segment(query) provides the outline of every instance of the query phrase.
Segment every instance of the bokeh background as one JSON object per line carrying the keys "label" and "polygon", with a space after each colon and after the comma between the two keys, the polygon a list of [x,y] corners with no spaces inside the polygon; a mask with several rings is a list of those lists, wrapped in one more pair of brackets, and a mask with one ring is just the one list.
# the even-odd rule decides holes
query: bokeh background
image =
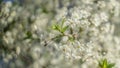
{"label": "bokeh background", "polygon": [[[119,68],[120,62],[120,0],[0,0],[0,68],[102,68],[99,63],[101,60],[106,59],[109,63],[113,63],[115,64],[113,68],[115,68]],[[61,29],[65,27],[66,27],[62,33]],[[112,67],[109,66],[105,68],[112,68]],[[60,24],[63,23],[63,25]],[[59,29],[60,26],[60,31]]]}

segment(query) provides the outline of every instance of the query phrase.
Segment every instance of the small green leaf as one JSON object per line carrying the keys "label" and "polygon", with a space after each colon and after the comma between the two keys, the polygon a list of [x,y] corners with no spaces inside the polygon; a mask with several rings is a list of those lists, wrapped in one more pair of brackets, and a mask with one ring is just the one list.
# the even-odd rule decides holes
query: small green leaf
{"label": "small green leaf", "polygon": [[56,29],[56,26],[54,25],[52,25],[52,29]]}
{"label": "small green leaf", "polygon": [[62,32],[65,32],[69,26],[65,26],[62,30]]}
{"label": "small green leaf", "polygon": [[63,37],[63,35],[60,35],[56,36],[50,40],[53,40],[57,42],[60,42],[62,37]]}
{"label": "small green leaf", "polygon": [[26,32],[26,37],[23,39],[32,39],[33,37],[32,33],[29,31]]}
{"label": "small green leaf", "polygon": [[69,40],[73,42],[75,40],[74,37],[70,36],[69,35]]}
{"label": "small green leaf", "polygon": [[64,24],[65,20],[65,18],[62,20],[61,29]]}
{"label": "small green leaf", "polygon": [[103,68],[107,68],[107,59],[104,59],[103,62]]}
{"label": "small green leaf", "polygon": [[60,26],[56,24],[52,26],[53,29],[59,31],[61,30]]}
{"label": "small green leaf", "polygon": [[108,59],[103,59],[103,60],[99,62],[99,67],[102,68],[112,68],[116,65],[114,63],[110,63],[106,60]]}
{"label": "small green leaf", "polygon": [[112,64],[108,64],[108,68],[113,68],[115,65],[115,63],[110,63]]}

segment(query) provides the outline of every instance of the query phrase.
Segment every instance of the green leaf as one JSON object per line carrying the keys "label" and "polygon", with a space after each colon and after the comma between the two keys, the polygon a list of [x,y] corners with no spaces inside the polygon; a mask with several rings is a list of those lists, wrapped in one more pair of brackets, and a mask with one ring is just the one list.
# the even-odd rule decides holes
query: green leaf
{"label": "green leaf", "polygon": [[58,26],[57,28],[57,25],[53,25],[52,28],[52,29],[57,30]]}
{"label": "green leaf", "polygon": [[103,59],[103,60],[99,62],[99,67],[102,68],[112,68],[116,65],[114,63],[110,63],[106,60],[108,59]]}
{"label": "green leaf", "polygon": [[69,36],[69,39],[72,43],[75,39],[72,37],[74,36]]}
{"label": "green leaf", "polygon": [[109,64],[108,63],[108,68],[112,68],[116,65],[113,63]]}
{"label": "green leaf", "polygon": [[60,26],[56,24],[52,26],[53,29],[59,31],[61,30]]}
{"label": "green leaf", "polygon": [[59,43],[60,42],[62,37],[64,36],[62,35],[58,35],[51,39],[52,40],[53,40]]}
{"label": "green leaf", "polygon": [[61,29],[64,24],[65,20],[65,18],[62,20]]}
{"label": "green leaf", "polygon": [[26,37],[24,37],[24,41],[26,39],[33,39],[33,36],[31,32],[29,31],[26,32]]}
{"label": "green leaf", "polygon": [[107,59],[104,59],[103,62],[103,68],[107,68]]}
{"label": "green leaf", "polygon": [[65,32],[69,26],[65,26],[62,30],[62,32]]}

